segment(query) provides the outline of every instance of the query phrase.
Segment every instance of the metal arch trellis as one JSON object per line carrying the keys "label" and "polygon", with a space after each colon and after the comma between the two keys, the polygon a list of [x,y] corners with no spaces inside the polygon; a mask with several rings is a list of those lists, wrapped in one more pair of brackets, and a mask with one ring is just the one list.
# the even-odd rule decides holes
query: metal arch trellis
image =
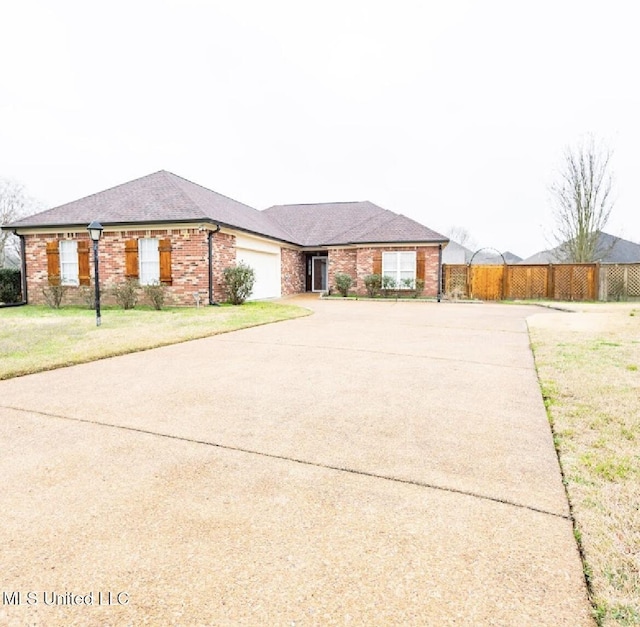
{"label": "metal arch trellis", "polygon": [[504,266],[508,264],[507,263],[505,259],[503,254],[498,250],[492,247],[483,247],[478,249],[473,253],[473,254],[469,262],[468,261],[468,266],[471,266],[474,258],[479,252],[487,250],[491,250],[497,253],[502,258]]}

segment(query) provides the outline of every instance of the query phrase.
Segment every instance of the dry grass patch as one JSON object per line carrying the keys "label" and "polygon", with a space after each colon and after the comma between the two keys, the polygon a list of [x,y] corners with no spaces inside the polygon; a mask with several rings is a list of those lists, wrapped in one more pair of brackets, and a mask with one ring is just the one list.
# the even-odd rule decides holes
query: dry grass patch
{"label": "dry grass patch", "polygon": [[95,311],[72,307],[55,310],[42,306],[30,306],[0,309],[0,380],[46,370],[204,337],[248,327],[308,315],[310,311],[296,306],[267,302],[251,302],[237,307],[233,306],[165,309],[158,311],[142,308],[132,310],[102,309],[102,327],[96,327]]}
{"label": "dry grass patch", "polygon": [[573,512],[577,538],[581,545],[597,621],[603,625],[640,625],[640,371],[640,317],[634,309],[627,307],[613,308],[609,305],[599,310],[596,306],[587,311],[534,316],[530,321],[530,333],[538,370]]}

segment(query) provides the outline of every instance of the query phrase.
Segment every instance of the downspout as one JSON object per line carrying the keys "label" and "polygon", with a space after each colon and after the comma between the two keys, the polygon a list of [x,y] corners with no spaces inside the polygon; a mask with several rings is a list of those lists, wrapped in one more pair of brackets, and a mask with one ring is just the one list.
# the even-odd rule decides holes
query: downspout
{"label": "downspout", "polygon": [[209,302],[209,306],[220,306],[220,304],[214,300],[213,281],[213,234],[220,232],[220,225],[218,223],[214,231],[208,230],[208,280]]}
{"label": "downspout", "polygon": [[441,302],[442,275],[442,243],[439,244],[438,265],[438,275],[437,296],[437,302]]}

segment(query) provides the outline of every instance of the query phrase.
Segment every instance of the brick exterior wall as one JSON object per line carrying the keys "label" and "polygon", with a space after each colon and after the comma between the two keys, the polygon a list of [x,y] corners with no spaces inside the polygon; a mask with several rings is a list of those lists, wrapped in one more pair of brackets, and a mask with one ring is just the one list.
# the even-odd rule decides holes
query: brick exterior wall
{"label": "brick exterior wall", "polygon": [[424,295],[428,297],[436,297],[439,292],[439,278],[438,274],[439,268],[439,250],[438,246],[431,246],[429,247],[424,247],[425,255],[425,280]]}
{"label": "brick exterior wall", "polygon": [[374,248],[359,248],[357,251],[357,283],[359,287],[358,294],[366,294],[366,289],[364,283],[364,277],[373,273],[373,266]]}
{"label": "brick exterior wall", "polygon": [[229,234],[218,232],[213,235],[213,298],[215,302],[224,302],[226,298],[224,290],[224,269],[236,265],[236,251],[235,236]]}
{"label": "brick exterior wall", "polygon": [[[104,304],[116,304],[110,289],[116,284],[125,280],[125,242],[130,239],[153,237],[171,240],[171,267],[172,285],[167,286],[167,305],[195,306],[194,292],[200,293],[200,303],[208,303],[208,231],[194,228],[170,229],[154,230],[105,231],[99,245],[101,300]],[[333,248],[328,251],[328,287],[335,293],[335,274],[341,271],[353,277],[353,290],[360,295],[365,295],[364,276],[373,273],[374,253],[390,251],[423,250],[425,257],[425,296],[434,297],[438,294],[438,246],[400,246],[390,247]],[[25,239],[28,286],[28,303],[44,305],[45,299],[42,290],[48,286],[47,256],[46,243],[62,239],[90,240],[87,232],[63,233],[26,234]],[[236,239],[234,235],[218,232],[213,235],[213,296],[215,301],[224,302],[223,269],[236,263]],[[281,250],[281,281],[282,297],[306,291],[305,252],[284,246]],[[87,287],[68,287],[63,304],[86,304]],[[90,246],[89,260],[92,291],[94,274],[93,252]]]}
{"label": "brick exterior wall", "polygon": [[[357,262],[357,249],[344,249],[336,248],[334,249],[329,249],[328,260],[328,287],[331,293],[337,292],[335,285],[335,278],[336,274],[341,273],[347,274],[352,277],[353,281],[351,290],[359,293],[360,286],[357,281],[358,278],[356,266]],[[364,283],[361,287],[364,288]]]}
{"label": "brick exterior wall", "polygon": [[365,247],[354,249],[330,249],[329,254],[329,286],[335,293],[335,274],[340,271],[350,275],[355,280],[352,289],[359,295],[366,295],[366,289],[364,283],[364,276],[373,273],[374,252],[413,251],[424,251],[425,257],[425,285],[423,295],[429,297],[436,297],[438,293],[438,267],[439,253],[438,246],[391,246],[382,248]]}
{"label": "brick exterior wall", "polygon": [[[171,270],[172,284],[167,287],[167,305],[195,305],[194,292],[200,293],[200,303],[208,303],[208,233],[194,228],[177,229],[135,230],[115,232],[105,231],[99,243],[101,302],[105,304],[116,304],[110,290],[117,284],[125,280],[125,240],[148,237],[171,240]],[[63,239],[89,240],[88,233],[25,234],[26,259],[28,282],[28,302],[32,304],[45,304],[43,289],[48,286],[47,254],[46,249],[47,242]],[[224,267],[235,264],[235,236],[216,232],[213,236],[214,266],[214,299],[223,300],[222,272]],[[69,286],[62,304],[85,304],[87,288]],[[93,251],[91,246],[89,260],[92,291],[94,274]]]}
{"label": "brick exterior wall", "polygon": [[306,271],[305,254],[301,251],[288,248],[281,248],[281,290],[282,296],[287,296],[295,294],[306,292]]}

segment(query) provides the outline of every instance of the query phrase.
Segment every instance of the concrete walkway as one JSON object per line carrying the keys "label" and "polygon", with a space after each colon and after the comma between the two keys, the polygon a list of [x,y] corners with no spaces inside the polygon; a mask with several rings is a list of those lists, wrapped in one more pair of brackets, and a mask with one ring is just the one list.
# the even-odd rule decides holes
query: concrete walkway
{"label": "concrete walkway", "polygon": [[5,602],[0,607],[1,624],[328,625],[593,625],[565,495],[531,355],[525,318],[541,309],[522,306],[305,300],[316,312],[309,317],[12,380],[0,382],[0,473],[4,486],[0,503],[3,519],[0,535],[3,592],[22,591],[21,606]]}

